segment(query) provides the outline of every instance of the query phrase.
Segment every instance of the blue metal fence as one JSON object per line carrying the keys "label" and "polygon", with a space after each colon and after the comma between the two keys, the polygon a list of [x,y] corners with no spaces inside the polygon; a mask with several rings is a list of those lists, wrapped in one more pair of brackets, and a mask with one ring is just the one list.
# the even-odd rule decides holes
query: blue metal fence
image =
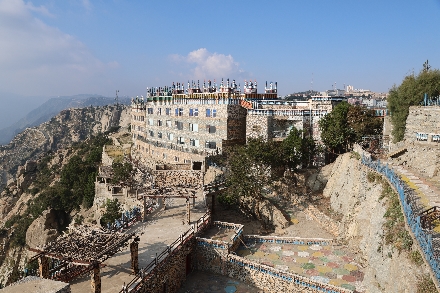
{"label": "blue metal fence", "polygon": [[120,219],[115,220],[114,224],[108,223],[107,224],[107,229],[113,231],[118,231],[123,228],[128,226],[129,224],[130,223],[136,220],[140,217],[141,213],[141,212],[140,208],[135,206],[131,210],[123,212]]}
{"label": "blue metal fence", "polygon": [[416,211],[417,211],[416,201],[411,199],[411,189],[400,178],[393,170],[388,167],[388,165],[381,164],[380,160],[375,161],[362,155],[362,164],[385,176],[391,183],[397,191],[406,217],[407,223],[424,253],[426,259],[429,263],[433,272],[437,279],[437,281],[440,281],[440,263],[435,254],[435,250],[433,246],[432,235],[429,231],[422,229],[419,215]]}

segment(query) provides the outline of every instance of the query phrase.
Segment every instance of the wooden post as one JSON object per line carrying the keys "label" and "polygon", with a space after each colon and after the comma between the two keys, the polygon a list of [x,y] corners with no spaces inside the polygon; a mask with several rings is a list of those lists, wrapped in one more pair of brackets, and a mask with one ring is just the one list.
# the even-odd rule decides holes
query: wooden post
{"label": "wooden post", "polygon": [[215,212],[215,199],[216,201],[215,197],[215,193],[213,193],[211,197],[211,213],[214,214]]}
{"label": "wooden post", "polygon": [[143,196],[143,222],[145,222],[147,217],[146,212],[147,214],[146,203],[146,198],[147,197]]}
{"label": "wooden post", "polygon": [[188,197],[187,199],[187,223],[189,226],[190,222],[190,202]]}
{"label": "wooden post", "polygon": [[94,293],[101,293],[101,282],[100,271],[100,267],[99,263],[95,261],[93,265],[94,266],[92,271],[91,272],[91,292]]}
{"label": "wooden post", "polygon": [[135,238],[132,243],[131,241],[130,247],[131,257],[131,268],[133,273],[136,274],[137,274],[139,270],[138,257],[138,241],[140,240],[139,237],[135,237]]}
{"label": "wooden post", "polygon": [[39,273],[41,278],[45,278],[45,279],[49,278],[49,258],[43,255],[38,258],[39,268]]}

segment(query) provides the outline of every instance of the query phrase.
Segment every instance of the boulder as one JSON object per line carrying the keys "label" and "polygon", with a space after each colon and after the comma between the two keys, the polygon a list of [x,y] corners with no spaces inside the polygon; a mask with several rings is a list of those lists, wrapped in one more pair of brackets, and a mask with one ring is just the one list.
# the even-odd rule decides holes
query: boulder
{"label": "boulder", "polygon": [[57,216],[54,210],[48,210],[44,211],[42,215],[33,221],[33,222],[29,227],[26,234],[26,243],[29,247],[34,248],[43,246],[48,243],[56,239],[60,234],[58,231],[58,221]]}
{"label": "boulder", "polygon": [[314,173],[309,176],[306,181],[306,186],[313,192],[323,191],[327,183],[327,182],[331,175],[332,165],[326,165],[319,170],[319,172]]}

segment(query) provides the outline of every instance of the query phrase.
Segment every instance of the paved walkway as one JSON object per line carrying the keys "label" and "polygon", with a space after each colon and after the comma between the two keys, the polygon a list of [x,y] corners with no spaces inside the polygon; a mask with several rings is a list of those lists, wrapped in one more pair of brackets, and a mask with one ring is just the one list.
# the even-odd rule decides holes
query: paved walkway
{"label": "paved walkway", "polygon": [[403,167],[400,165],[394,165],[390,164],[390,168],[391,167],[400,175],[401,179],[407,183],[409,187],[415,190],[416,194],[420,197],[420,202],[424,207],[429,208],[435,206],[440,206],[440,191],[438,187],[428,178],[424,178],[415,172]]}
{"label": "paved walkway", "polygon": [[257,243],[246,247],[242,246],[237,251],[237,255],[248,259],[255,262],[300,275],[311,278],[313,280],[353,290],[357,290],[363,293],[362,284],[364,274],[361,267],[357,262],[354,255],[348,252],[347,247],[339,246],[303,245],[287,244]]}
{"label": "paved walkway", "polygon": [[[141,268],[146,266],[160,253],[170,244],[175,241],[178,237],[189,229],[190,225],[183,225],[182,222],[185,217],[186,209],[186,199],[175,198],[167,201],[167,209],[159,212],[153,219],[144,223],[140,222],[136,224],[127,231],[127,233],[135,232],[140,236],[139,249],[139,267]],[[124,282],[129,283],[134,277],[131,272],[131,259],[129,248],[127,247],[104,262],[105,267],[101,268],[102,293],[119,292]],[[91,284],[89,275],[83,278],[75,279],[71,284],[71,293],[77,293],[90,292]],[[191,217],[192,223],[195,223],[199,218],[205,214],[206,210],[202,207],[204,203],[200,199],[196,204],[196,208],[191,209]]]}

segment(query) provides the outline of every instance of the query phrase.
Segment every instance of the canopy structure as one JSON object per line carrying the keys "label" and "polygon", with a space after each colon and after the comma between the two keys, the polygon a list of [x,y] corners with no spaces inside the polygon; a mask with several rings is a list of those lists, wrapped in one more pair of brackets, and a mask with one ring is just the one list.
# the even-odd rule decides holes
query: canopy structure
{"label": "canopy structure", "polygon": [[[28,261],[31,262],[39,259],[40,265],[40,277],[47,278],[67,282],[69,282],[75,278],[100,267],[101,263],[111,257],[123,248],[128,245],[128,242],[136,233],[127,234],[116,232],[111,232],[105,229],[86,226],[82,226],[78,228],[70,229],[69,233],[65,233],[52,242],[42,248],[30,248],[30,250],[38,253]],[[138,241],[137,237],[134,241]]]}

